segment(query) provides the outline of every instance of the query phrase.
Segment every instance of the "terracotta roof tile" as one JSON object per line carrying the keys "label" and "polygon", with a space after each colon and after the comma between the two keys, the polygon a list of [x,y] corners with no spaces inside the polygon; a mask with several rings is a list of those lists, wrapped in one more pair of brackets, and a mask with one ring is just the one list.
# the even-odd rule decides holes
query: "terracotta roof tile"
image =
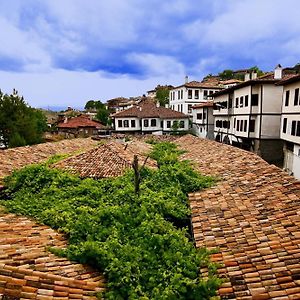
{"label": "terracotta roof tile", "polygon": [[139,104],[132,107],[128,109],[114,114],[113,117],[117,118],[120,117],[127,117],[148,118],[154,118],[169,119],[188,118],[188,116],[180,112],[175,111],[171,109],[163,107],[157,107],[155,102],[152,101],[154,100],[145,99],[147,100],[142,100]]}
{"label": "terracotta roof tile", "polygon": [[30,164],[42,162],[46,160],[50,157],[57,154],[68,154],[93,148],[98,142],[88,138],[76,138],[78,139],[64,140],[58,142],[46,143],[30,146],[20,147],[3,150],[0,150],[0,178],[9,175],[14,169],[18,169],[27,165]]}
{"label": "terracotta roof tile", "polygon": [[48,227],[43,225],[39,225],[25,217],[17,216],[13,214],[4,214],[0,211],[0,297],[6,297],[3,299],[21,299],[57,299],[60,297],[82,299],[96,299],[96,293],[104,290],[105,283],[103,275],[88,266],[75,263],[64,258],[58,257],[46,250],[48,246],[62,248],[66,247],[67,243],[64,237]]}
{"label": "terracotta roof tile", "polygon": [[207,101],[207,102],[192,106],[193,109],[201,108],[206,107],[213,107],[213,101]]}
{"label": "terracotta roof tile", "polygon": [[[68,158],[55,164],[56,167],[63,169],[75,174],[78,174],[82,177],[101,178],[121,176],[129,167],[130,169],[135,154],[137,154],[142,164],[146,159],[147,153],[151,148],[149,144],[135,141],[127,144],[115,142],[112,142],[105,144],[81,154]],[[156,167],[156,162],[148,158],[146,164],[149,167]]]}
{"label": "terracotta roof tile", "polygon": [[71,118],[66,121],[67,122],[62,122],[57,125],[60,128],[70,128],[89,127],[94,127],[100,129],[106,127],[99,122],[91,120],[88,116],[83,115],[79,115],[81,116]]}
{"label": "terracotta roof tile", "polygon": [[192,212],[192,220],[196,247],[218,248],[220,251],[212,256],[212,260],[221,264],[218,272],[220,277],[226,279],[219,291],[220,296],[225,299],[231,298],[238,299],[300,299],[300,193],[300,183],[277,167],[270,165],[254,154],[234,147],[190,136],[184,136],[176,142],[184,149],[188,151],[181,158],[193,160],[196,169],[204,174],[216,176],[220,179],[215,186],[189,195]]}

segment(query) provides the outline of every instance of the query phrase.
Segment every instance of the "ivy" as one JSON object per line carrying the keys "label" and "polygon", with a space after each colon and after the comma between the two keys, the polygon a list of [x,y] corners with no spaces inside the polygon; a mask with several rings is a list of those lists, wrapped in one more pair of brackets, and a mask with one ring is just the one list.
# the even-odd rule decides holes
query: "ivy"
{"label": "ivy", "polygon": [[187,161],[181,162],[177,159],[181,153],[173,143],[156,143],[150,156],[158,161],[158,170],[143,169],[139,196],[135,194],[132,170],[118,178],[97,180],[89,179],[82,179],[56,169],[49,168],[49,164],[29,166],[14,173],[5,179],[6,193],[2,202],[9,211],[33,217],[39,221],[67,234],[70,246],[65,250],[55,249],[51,251],[83,263],[88,263],[103,272],[108,280],[108,290],[103,297],[111,299],[208,299],[213,296],[220,282],[212,272],[206,279],[202,278],[198,268],[203,265],[214,268],[209,259],[209,253],[204,249],[196,249],[191,241],[187,227],[182,225],[190,216],[187,193],[211,186],[214,178],[202,176],[195,172]]}

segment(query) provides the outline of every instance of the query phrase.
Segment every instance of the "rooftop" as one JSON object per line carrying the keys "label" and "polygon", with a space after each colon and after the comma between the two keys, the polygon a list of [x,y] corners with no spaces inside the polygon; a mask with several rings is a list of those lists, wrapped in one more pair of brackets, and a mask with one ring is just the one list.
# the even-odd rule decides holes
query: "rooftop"
{"label": "rooftop", "polygon": [[52,156],[58,154],[70,154],[75,152],[87,150],[93,148],[98,142],[88,138],[76,138],[78,139],[63,140],[58,142],[46,143],[39,144],[37,145],[20,147],[3,150],[0,150],[0,178],[8,175],[15,169],[19,169],[29,164],[38,163],[45,161]]}
{"label": "rooftop", "polygon": [[151,118],[172,119],[177,119],[188,118],[188,116],[180,112],[175,111],[171,109],[163,107],[157,107],[156,103],[152,100],[147,98],[143,100],[139,103],[139,104],[132,107],[123,111],[116,113],[112,116],[116,118],[121,117],[128,117],[147,118]]}
{"label": "rooftop", "polygon": [[182,87],[195,88],[202,88],[219,89],[223,89],[223,88],[218,81],[214,80],[207,80],[203,81],[191,81],[182,85],[172,88],[175,89]]}
{"label": "rooftop", "polygon": [[211,249],[219,249],[218,253],[211,256],[212,260],[222,265],[218,270],[219,276],[226,280],[219,290],[220,296],[224,299],[300,299],[300,183],[277,167],[270,165],[255,154],[227,145],[190,136],[185,136],[177,140],[181,148],[188,151],[182,155],[182,159],[190,159],[194,164],[196,169],[204,174],[217,176],[219,180],[215,186],[189,195],[190,203],[192,210],[192,221],[195,241],[198,248],[205,246]]}
{"label": "rooftop", "polygon": [[[125,171],[131,167],[134,155],[138,155],[141,164],[147,159],[147,153],[151,150],[151,145],[141,142],[136,141],[125,144],[118,142],[111,142],[90,150],[86,152],[66,159],[55,164],[56,167],[66,170],[74,174],[78,174],[82,177],[101,178],[121,176]],[[146,164],[149,167],[156,167],[156,162],[149,158],[148,157]]]}
{"label": "rooftop", "polygon": [[57,125],[59,129],[60,128],[70,128],[89,127],[93,127],[99,129],[106,127],[99,122],[92,120],[91,120],[89,116],[81,115],[80,116],[71,118],[66,120],[65,122],[62,122]]}
{"label": "rooftop", "polygon": [[0,295],[5,299],[67,299],[71,298],[78,299],[90,299],[97,300],[96,293],[104,290],[105,281],[103,276],[88,266],[72,262],[64,258],[55,256],[46,249],[52,247],[64,248],[68,245],[63,235],[56,232],[47,226],[39,225],[27,218],[14,215],[15,214],[5,214],[0,211]]}
{"label": "rooftop", "polygon": [[193,109],[196,109],[206,107],[213,107],[213,101],[207,101],[206,103],[202,103],[197,105],[192,106]]}

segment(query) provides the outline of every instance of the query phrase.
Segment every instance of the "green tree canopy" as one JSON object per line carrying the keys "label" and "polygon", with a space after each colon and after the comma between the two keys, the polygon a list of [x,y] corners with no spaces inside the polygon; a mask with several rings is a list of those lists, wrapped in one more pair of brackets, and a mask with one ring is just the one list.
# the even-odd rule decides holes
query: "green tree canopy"
{"label": "green tree canopy", "polygon": [[100,108],[105,108],[105,105],[99,100],[88,100],[90,101],[86,101],[88,102],[86,103],[84,108],[87,110],[92,109],[98,110]]}
{"label": "green tree canopy", "polygon": [[0,92],[0,134],[1,142],[7,147],[12,147],[28,145],[34,144],[42,142],[43,138],[43,134],[47,128],[46,118],[44,114],[39,110],[34,109],[27,105],[23,98],[18,95],[15,90],[14,93],[10,95]]}
{"label": "green tree canopy", "polygon": [[160,104],[160,106],[164,106],[169,103],[169,89],[164,87],[163,87],[156,89],[156,98]]}
{"label": "green tree canopy", "polygon": [[228,80],[233,78],[234,76],[233,70],[227,69],[222,72],[218,74],[221,80]]}

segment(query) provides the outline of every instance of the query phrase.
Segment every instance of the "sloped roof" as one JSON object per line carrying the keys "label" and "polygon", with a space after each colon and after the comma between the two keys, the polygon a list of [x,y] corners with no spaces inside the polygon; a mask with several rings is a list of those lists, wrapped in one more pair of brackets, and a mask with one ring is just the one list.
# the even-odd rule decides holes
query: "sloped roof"
{"label": "sloped roof", "polygon": [[47,226],[38,224],[25,217],[19,216],[12,214],[5,214],[0,210],[0,295],[5,299],[63,299],[57,297],[64,297],[64,299],[87,299],[96,300],[98,292],[104,291],[105,283],[103,275],[88,266],[69,261],[68,259],[56,256],[47,250],[48,247],[67,248],[67,242],[63,235],[58,233]]}
{"label": "sloped roof", "polygon": [[117,118],[120,117],[128,117],[147,118],[151,118],[172,119],[179,119],[188,118],[188,116],[182,113],[168,108],[162,107],[157,107],[155,102],[152,100],[147,99],[142,101],[139,104],[132,107],[128,109],[114,114],[113,117]]}
{"label": "sloped roof", "polygon": [[213,94],[209,96],[213,97],[221,95],[226,94],[233,92],[233,91],[243,87],[258,84],[274,84],[280,81],[280,80],[284,80],[288,78],[292,75],[288,74],[283,74],[283,75],[282,79],[274,79],[274,72],[269,72],[255,79],[253,79],[242,82],[241,83],[214,93],[215,94]]}
{"label": "sloped roof", "polygon": [[284,85],[300,81],[300,74],[291,74],[290,76],[286,76],[285,78],[281,80],[277,83],[275,84],[278,85]]}
{"label": "sloped roof", "polygon": [[[111,143],[104,144],[96,148],[86,152],[66,159],[55,164],[55,167],[66,170],[71,173],[78,174],[82,177],[100,178],[115,177],[123,175],[126,170],[131,167],[135,153],[139,158],[142,164],[146,158],[146,154],[150,149],[150,145],[141,142],[137,142],[129,144],[125,144],[116,142],[109,142]],[[149,167],[156,167],[156,162],[148,158],[146,165]]]}
{"label": "sloped roof", "polygon": [[46,160],[50,157],[57,154],[69,154],[80,151],[88,150],[94,147],[98,142],[93,140],[90,138],[77,138],[75,139],[62,140],[58,142],[51,142],[28,146],[13,148],[8,149],[0,151],[0,178],[9,175],[13,170],[18,169],[30,164],[38,163],[42,162]]}
{"label": "sloped roof", "polygon": [[214,187],[189,194],[192,213],[192,222],[195,241],[198,248],[205,246],[211,249],[219,249],[218,253],[212,255],[212,260],[221,264],[218,270],[219,276],[226,280],[219,290],[220,296],[225,299],[300,299],[300,199],[300,183],[279,168],[269,164],[255,154],[227,145],[194,137],[189,135],[176,140],[181,148],[188,151],[181,158],[192,160],[196,169],[203,174],[217,176],[219,180]]}
{"label": "sloped roof", "polygon": [[206,101],[208,102],[198,104],[193,106],[192,105],[192,109],[196,109],[206,107],[213,107],[213,101]]}
{"label": "sloped roof", "polygon": [[102,128],[106,127],[105,126],[101,124],[101,123],[90,119],[89,116],[81,115],[80,116],[68,119],[67,120],[66,122],[62,122],[58,124],[58,127],[61,128],[72,128],[89,127],[93,127],[98,129]]}
{"label": "sloped roof", "polygon": [[172,88],[175,89],[182,87],[195,88],[204,88],[219,89],[223,89],[222,85],[221,87],[219,83],[219,82],[215,80],[211,81],[210,80],[207,80],[203,81],[191,81],[182,85]]}

